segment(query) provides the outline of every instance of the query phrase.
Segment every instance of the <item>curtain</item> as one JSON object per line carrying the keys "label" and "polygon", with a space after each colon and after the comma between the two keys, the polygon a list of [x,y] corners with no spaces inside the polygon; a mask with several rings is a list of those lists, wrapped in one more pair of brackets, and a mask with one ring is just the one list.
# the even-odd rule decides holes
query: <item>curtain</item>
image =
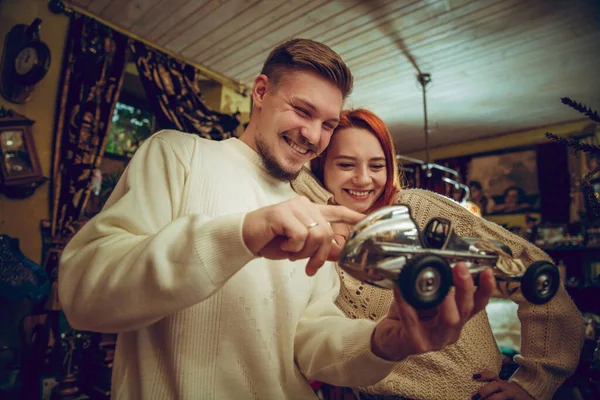
{"label": "curtain", "polygon": [[[51,244],[46,256],[45,267],[55,285],[58,263],[62,249],[70,237],[77,231],[81,224],[80,219],[90,196],[90,185],[93,169],[98,168],[101,163],[112,115],[122,84],[128,52],[128,38],[85,16],[73,12],[71,17],[63,61],[63,73],[56,118],[53,159],[52,186]],[[54,287],[49,302],[49,309],[59,309],[57,302],[56,287]]]}
{"label": "curtain", "polygon": [[191,65],[178,61],[139,42],[131,42],[131,48],[148,100],[157,119],[157,124],[163,128],[175,129],[183,132],[195,134],[207,139],[216,140],[221,140],[231,137],[236,128],[240,125],[239,114],[228,115],[211,110],[203,101],[198,83],[199,72]]}
{"label": "curtain", "polygon": [[569,223],[570,207],[570,181],[567,149],[562,143],[553,142],[536,145],[538,177],[540,197],[540,212],[544,223],[559,224],[564,224]]}

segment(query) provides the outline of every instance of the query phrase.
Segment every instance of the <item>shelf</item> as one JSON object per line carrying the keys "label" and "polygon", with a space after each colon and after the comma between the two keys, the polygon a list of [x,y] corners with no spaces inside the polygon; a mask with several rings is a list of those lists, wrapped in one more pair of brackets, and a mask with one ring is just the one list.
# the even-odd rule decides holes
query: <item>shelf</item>
{"label": "shelf", "polygon": [[547,253],[556,252],[564,252],[568,251],[575,252],[598,252],[599,256],[600,254],[600,247],[595,246],[593,247],[562,247],[548,248],[540,247],[540,249]]}

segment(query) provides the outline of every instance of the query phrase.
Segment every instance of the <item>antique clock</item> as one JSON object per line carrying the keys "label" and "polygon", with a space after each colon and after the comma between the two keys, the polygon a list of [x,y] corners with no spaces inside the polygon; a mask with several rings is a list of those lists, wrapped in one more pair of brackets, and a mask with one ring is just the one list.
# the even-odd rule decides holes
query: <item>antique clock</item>
{"label": "antique clock", "polygon": [[44,78],[50,66],[51,54],[49,47],[40,40],[39,31],[41,20],[37,17],[30,26],[19,24],[14,26],[6,36],[4,50],[0,64],[1,73],[0,80],[0,92],[9,102],[20,104],[27,102],[30,98],[36,84]]}
{"label": "antique clock", "polygon": [[34,121],[12,111],[0,107],[0,191],[10,198],[24,198],[32,194],[38,186],[48,179],[43,176],[31,129]]}

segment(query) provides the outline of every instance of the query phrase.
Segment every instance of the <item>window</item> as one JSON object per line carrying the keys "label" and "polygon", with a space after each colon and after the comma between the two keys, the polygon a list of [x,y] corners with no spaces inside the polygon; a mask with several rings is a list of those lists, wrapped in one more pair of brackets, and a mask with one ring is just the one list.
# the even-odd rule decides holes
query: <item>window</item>
{"label": "window", "polygon": [[112,124],[108,134],[108,139],[105,151],[106,155],[113,155],[130,158],[144,141],[154,132],[155,118],[151,112],[123,102],[117,102],[112,117]]}

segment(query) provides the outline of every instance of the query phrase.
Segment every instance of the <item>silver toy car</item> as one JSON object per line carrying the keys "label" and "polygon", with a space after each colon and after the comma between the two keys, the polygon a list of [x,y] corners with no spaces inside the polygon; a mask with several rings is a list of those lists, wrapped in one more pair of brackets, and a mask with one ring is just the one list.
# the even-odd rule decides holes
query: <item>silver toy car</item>
{"label": "silver toy car", "polygon": [[432,219],[426,226],[424,232],[420,232],[412,218],[408,207],[404,205],[395,205],[382,208],[370,214],[356,225],[350,234],[341,252],[339,263],[340,267],[354,277],[370,284],[385,288],[392,288],[398,286],[405,300],[416,309],[428,309],[439,305],[444,299],[453,283],[451,268],[458,262],[466,262],[476,283],[479,273],[487,268],[492,268],[495,278],[499,281],[513,281],[520,282],[520,289],[524,297],[530,302],[536,304],[544,304],[552,299],[559,287],[560,277],[557,267],[546,261],[533,262],[524,272],[509,274],[502,271],[497,265],[501,254],[512,259],[512,254],[509,248],[501,242],[471,237],[460,237],[453,230],[450,221],[439,218]]}

